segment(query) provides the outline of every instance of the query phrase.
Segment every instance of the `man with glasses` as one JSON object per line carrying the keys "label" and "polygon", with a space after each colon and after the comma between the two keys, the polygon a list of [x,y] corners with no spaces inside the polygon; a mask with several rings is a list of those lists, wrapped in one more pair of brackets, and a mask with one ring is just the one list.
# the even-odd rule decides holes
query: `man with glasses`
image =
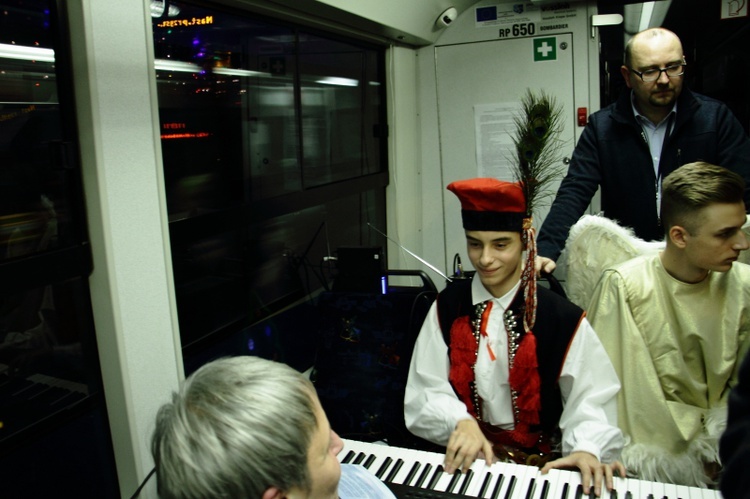
{"label": "man with glasses", "polygon": [[[740,123],[723,103],[690,91],[683,83],[687,65],[680,40],[674,33],[663,28],[651,28],[635,35],[626,45],[621,73],[630,91],[622,93],[616,102],[592,115],[573,153],[568,171],[539,233],[537,269],[551,272],[564,247],[570,228],[584,213],[597,189],[601,187],[601,207],[604,215],[634,230],[636,236],[645,240],[661,240],[664,235],[658,212],[662,179],[682,165],[697,161],[723,165],[741,175],[750,186],[750,142]],[[750,195],[745,191],[745,204],[750,207]]]}

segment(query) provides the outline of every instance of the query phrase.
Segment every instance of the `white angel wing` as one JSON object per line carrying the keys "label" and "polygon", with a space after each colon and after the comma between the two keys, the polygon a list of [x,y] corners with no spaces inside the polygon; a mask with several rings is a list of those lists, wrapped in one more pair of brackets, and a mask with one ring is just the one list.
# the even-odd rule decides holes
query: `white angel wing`
{"label": "white angel wing", "polygon": [[[741,251],[738,261],[746,264],[750,264],[750,250],[746,250],[742,252]],[[746,221],[742,228],[749,242],[750,240],[750,213],[746,217]]]}
{"label": "white angel wing", "polygon": [[571,227],[565,248],[567,255],[567,277],[565,289],[569,299],[582,308],[587,309],[595,287],[603,271],[612,266],[638,256],[658,251],[664,248],[664,242],[648,242],[636,237],[630,229],[618,225],[615,221],[599,215],[584,215],[576,224]]}

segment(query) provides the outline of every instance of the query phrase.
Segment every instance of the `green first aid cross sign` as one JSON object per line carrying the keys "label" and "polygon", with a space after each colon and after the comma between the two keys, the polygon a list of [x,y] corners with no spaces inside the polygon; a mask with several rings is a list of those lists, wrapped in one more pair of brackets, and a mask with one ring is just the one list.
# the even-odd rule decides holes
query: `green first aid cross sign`
{"label": "green first aid cross sign", "polygon": [[556,37],[549,37],[547,38],[537,38],[533,39],[533,58],[534,62],[541,61],[551,61],[557,59],[556,44]]}

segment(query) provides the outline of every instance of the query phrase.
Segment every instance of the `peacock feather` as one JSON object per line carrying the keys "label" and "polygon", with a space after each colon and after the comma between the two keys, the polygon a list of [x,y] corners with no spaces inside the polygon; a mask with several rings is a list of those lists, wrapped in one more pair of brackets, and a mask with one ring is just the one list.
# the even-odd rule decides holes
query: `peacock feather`
{"label": "peacock feather", "polygon": [[564,170],[559,151],[562,144],[559,136],[562,130],[562,108],[553,98],[542,91],[536,93],[528,89],[521,102],[522,106],[521,111],[514,119],[516,128],[513,138],[516,156],[512,162],[514,173],[518,180],[522,183],[527,204],[527,215],[531,216],[535,207],[545,198],[554,195],[547,188],[561,177]]}

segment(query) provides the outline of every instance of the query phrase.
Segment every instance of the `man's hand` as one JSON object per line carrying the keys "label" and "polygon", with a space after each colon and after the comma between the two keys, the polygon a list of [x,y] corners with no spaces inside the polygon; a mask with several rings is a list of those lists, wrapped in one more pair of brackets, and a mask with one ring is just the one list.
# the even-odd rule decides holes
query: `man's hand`
{"label": "man's hand", "polygon": [[535,270],[537,277],[543,272],[550,274],[556,269],[556,262],[549,258],[541,256],[536,256],[535,261]]}
{"label": "man's hand", "polygon": [[472,418],[459,421],[449,439],[447,446],[444,464],[444,469],[447,473],[451,474],[460,468],[463,472],[467,472],[477,457],[483,455],[489,467],[494,463],[494,454],[491,443],[488,441],[482,432],[476,420]]}
{"label": "man's hand", "polygon": [[573,468],[577,468],[581,471],[582,478],[583,492],[585,495],[590,493],[591,485],[593,479],[594,491],[596,496],[600,498],[602,489],[602,479],[604,479],[607,492],[613,489],[613,472],[617,472],[617,475],[624,478],[627,474],[624,465],[618,461],[611,464],[606,464],[600,463],[594,455],[586,452],[573,452],[568,456],[549,462],[542,468],[541,473],[546,474],[550,469]]}

